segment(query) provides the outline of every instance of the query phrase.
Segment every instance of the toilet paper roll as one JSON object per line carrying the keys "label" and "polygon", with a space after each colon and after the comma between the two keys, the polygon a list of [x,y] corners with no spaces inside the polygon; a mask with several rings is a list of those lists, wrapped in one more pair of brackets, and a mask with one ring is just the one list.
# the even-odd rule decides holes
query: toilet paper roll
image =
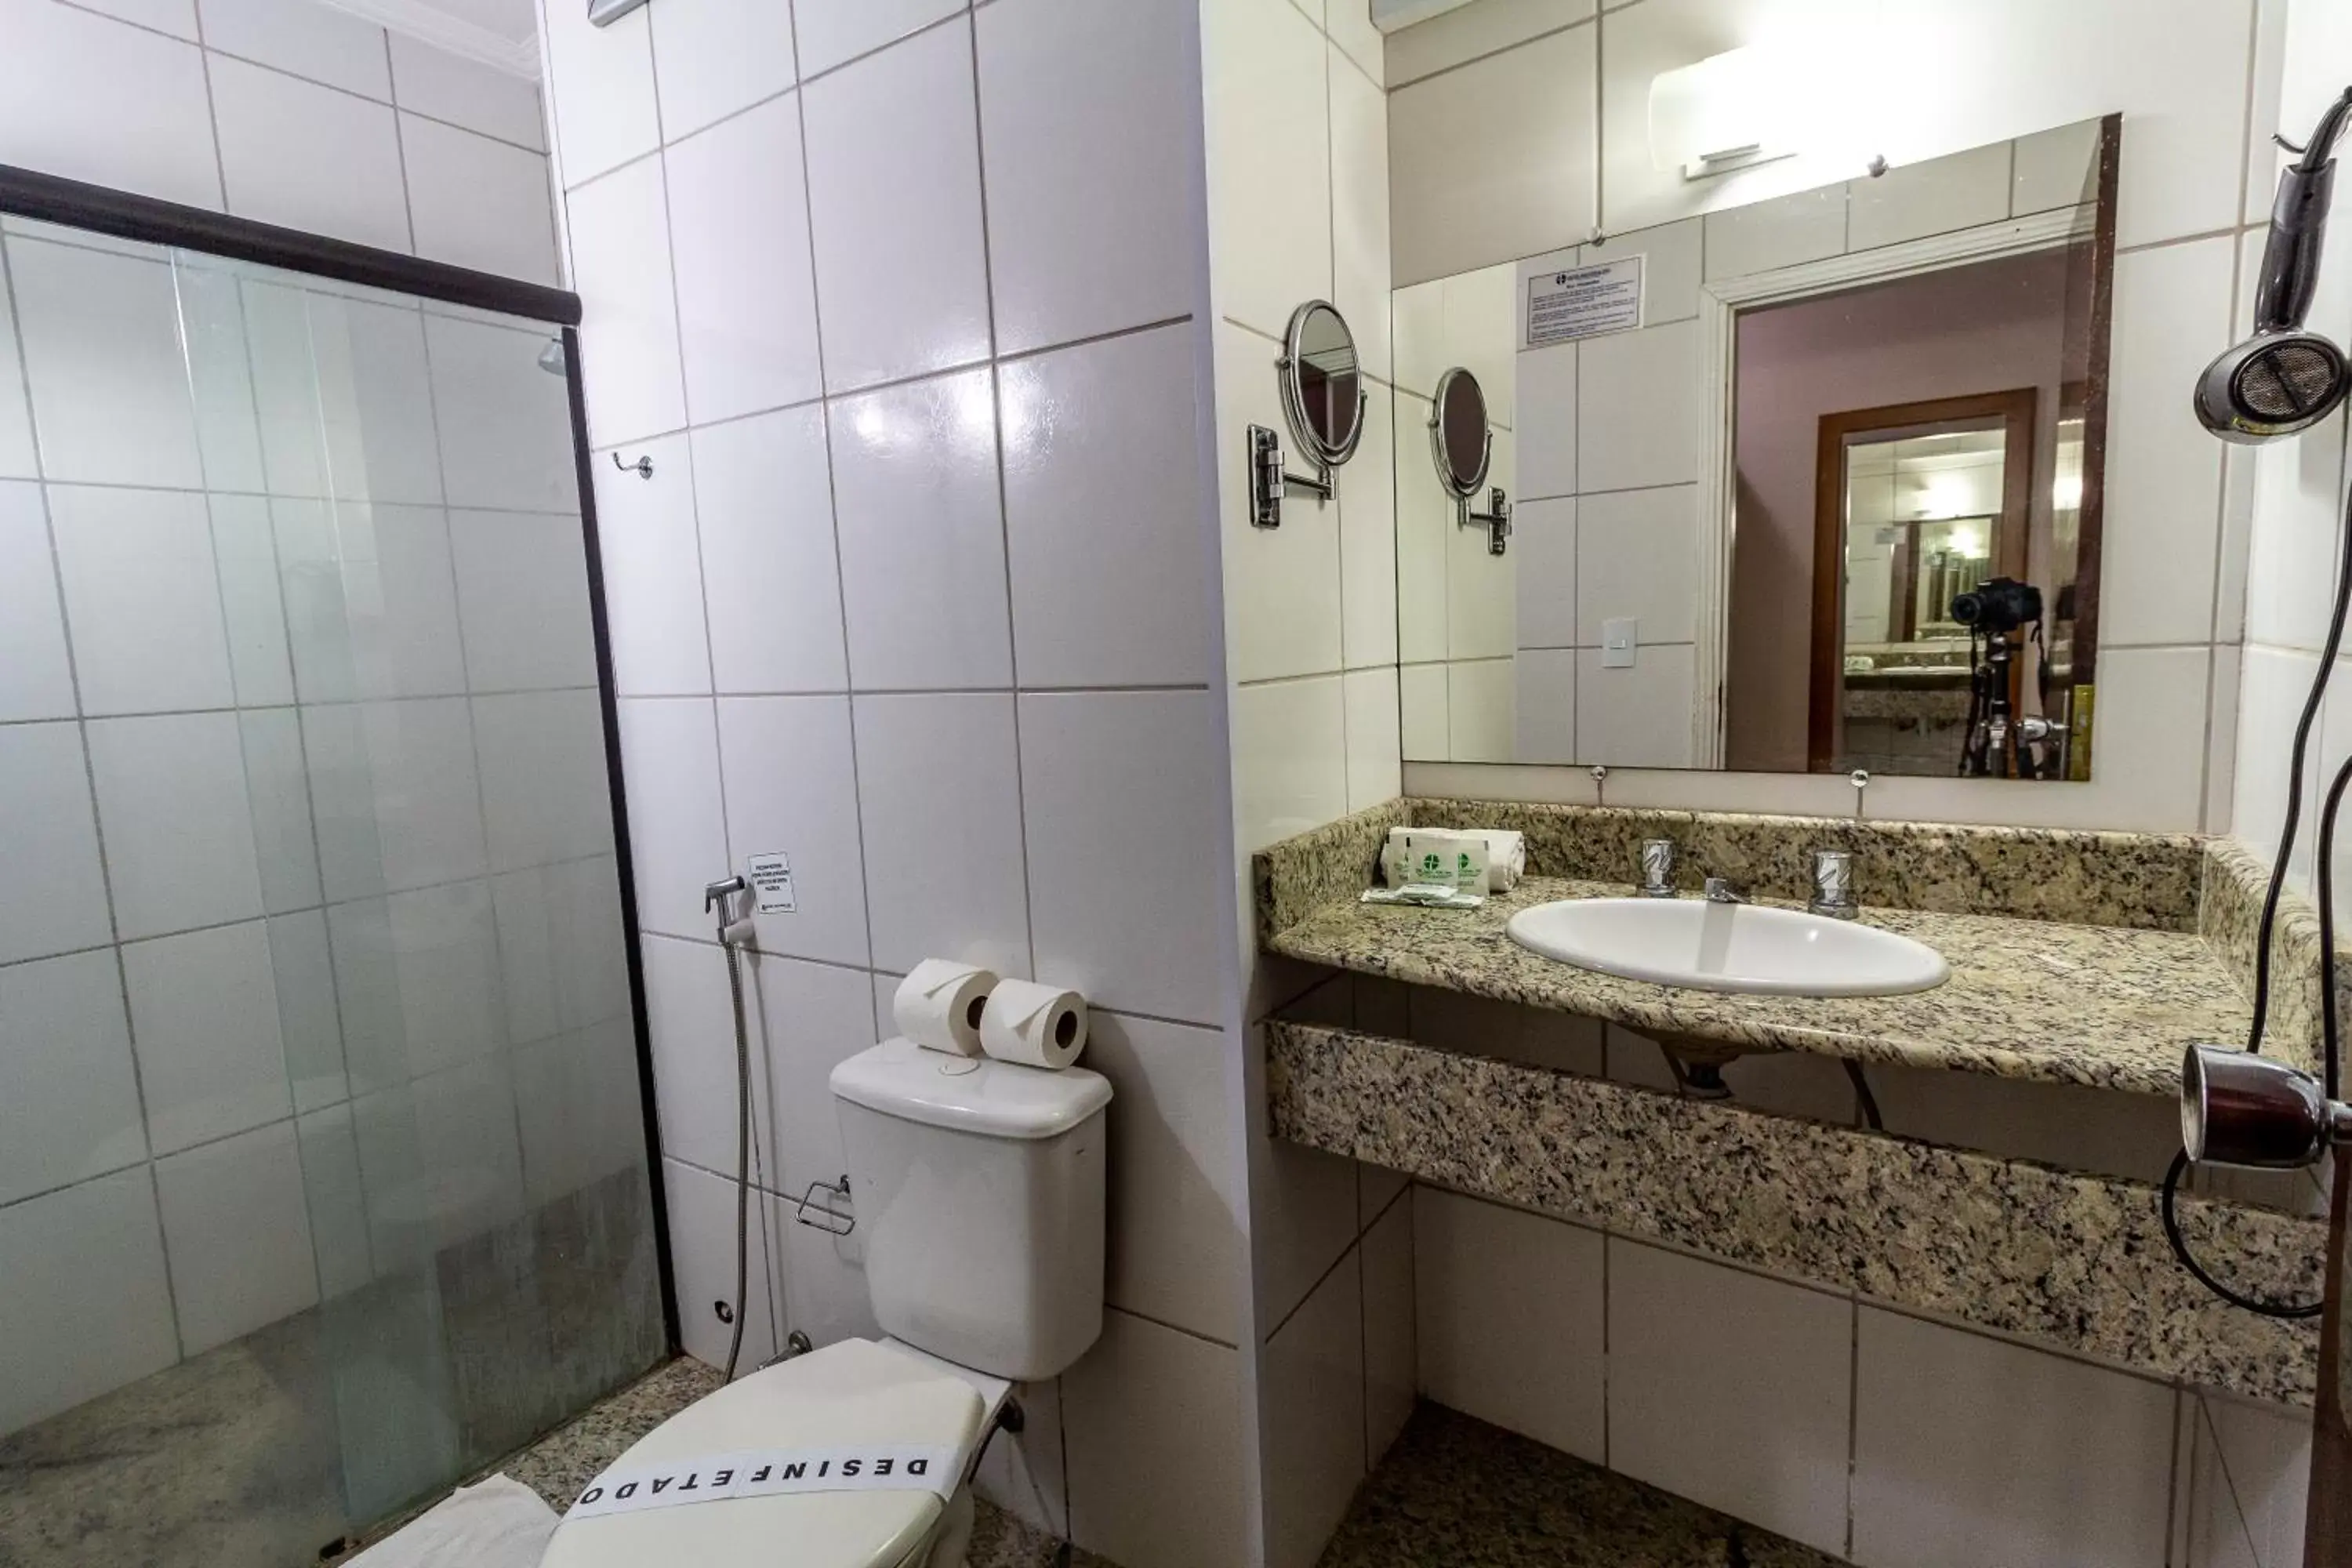
{"label": "toilet paper roll", "polygon": [[982,1054],[982,1022],[985,1002],[1000,983],[994,973],[959,961],[934,958],[923,960],[900,983],[894,996],[893,1014],[899,1032],[922,1047],[940,1052],[976,1058]]}
{"label": "toilet paper roll", "polygon": [[987,1054],[1000,1060],[1055,1070],[1072,1067],[1083,1050],[1087,1036],[1087,1005],[1079,994],[1030,982],[1010,979],[1000,982],[989,997],[981,1018],[981,1040]]}

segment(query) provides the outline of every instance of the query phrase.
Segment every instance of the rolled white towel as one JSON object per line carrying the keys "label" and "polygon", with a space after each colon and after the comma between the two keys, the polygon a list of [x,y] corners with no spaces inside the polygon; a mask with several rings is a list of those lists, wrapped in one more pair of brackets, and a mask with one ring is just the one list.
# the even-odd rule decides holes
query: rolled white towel
{"label": "rolled white towel", "polygon": [[1382,864],[1384,877],[1392,888],[1412,879],[1406,870],[1412,846],[1467,838],[1484,843],[1486,850],[1487,872],[1484,891],[1495,893],[1511,890],[1525,874],[1526,857],[1524,835],[1518,831],[1484,828],[1391,828]]}

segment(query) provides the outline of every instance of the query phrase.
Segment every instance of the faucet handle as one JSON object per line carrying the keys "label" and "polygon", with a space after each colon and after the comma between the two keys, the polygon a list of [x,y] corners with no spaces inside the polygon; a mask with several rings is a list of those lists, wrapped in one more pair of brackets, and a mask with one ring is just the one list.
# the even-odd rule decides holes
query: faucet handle
{"label": "faucet handle", "polygon": [[1859,911],[1852,893],[1853,852],[1836,848],[1819,848],[1813,852],[1811,870],[1812,895],[1807,907],[1813,914],[1838,919],[1853,919]]}
{"label": "faucet handle", "polygon": [[1662,837],[1644,840],[1640,850],[1641,882],[1638,889],[1640,896],[1653,898],[1673,898],[1672,872],[1675,853],[1673,840]]}

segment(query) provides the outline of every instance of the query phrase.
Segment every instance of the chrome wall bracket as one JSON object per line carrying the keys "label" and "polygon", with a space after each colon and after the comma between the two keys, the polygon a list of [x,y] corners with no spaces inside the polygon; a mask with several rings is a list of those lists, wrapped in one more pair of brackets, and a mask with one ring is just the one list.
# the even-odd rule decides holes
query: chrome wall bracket
{"label": "chrome wall bracket", "polygon": [[1489,531],[1488,548],[1490,555],[1501,556],[1507,552],[1507,542],[1513,531],[1512,516],[1513,508],[1504,489],[1498,486],[1490,489],[1487,511],[1474,510],[1472,503],[1467,497],[1457,498],[1457,525],[1461,527],[1484,527]]}
{"label": "chrome wall bracket", "polygon": [[[812,1182],[796,1206],[793,1216],[796,1222],[835,1236],[847,1236],[855,1230],[856,1217],[836,1206],[850,1200],[850,1177],[845,1173],[836,1184]],[[818,1201],[819,1193],[825,1194],[824,1202]]]}
{"label": "chrome wall bracket", "polygon": [[1268,529],[1280,527],[1283,503],[1288,490],[1296,488],[1318,498],[1318,505],[1336,499],[1336,482],[1328,467],[1320,465],[1315,477],[1286,473],[1286,458],[1277,432],[1269,427],[1252,424],[1247,430],[1250,466],[1253,526]]}

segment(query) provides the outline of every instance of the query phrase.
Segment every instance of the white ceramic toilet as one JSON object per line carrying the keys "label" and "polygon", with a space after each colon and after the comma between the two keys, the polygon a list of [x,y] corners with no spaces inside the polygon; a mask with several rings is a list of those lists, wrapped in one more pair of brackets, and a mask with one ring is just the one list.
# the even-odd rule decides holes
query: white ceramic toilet
{"label": "white ceramic toilet", "polygon": [[[1072,1364],[1098,1337],[1103,1314],[1107,1079],[1083,1069],[1051,1072],[989,1059],[945,1056],[895,1039],[842,1063],[830,1079],[846,1152],[872,1307],[885,1339],[843,1342],[746,1376],[669,1419],[610,1466],[556,1530],[541,1568],[788,1565],[792,1568],[962,1568],[971,1526],[970,1471],[1014,1383],[1050,1378]],[[798,1468],[801,1486],[843,1485],[854,1468],[861,1489],[758,1490],[750,1485]]]}

